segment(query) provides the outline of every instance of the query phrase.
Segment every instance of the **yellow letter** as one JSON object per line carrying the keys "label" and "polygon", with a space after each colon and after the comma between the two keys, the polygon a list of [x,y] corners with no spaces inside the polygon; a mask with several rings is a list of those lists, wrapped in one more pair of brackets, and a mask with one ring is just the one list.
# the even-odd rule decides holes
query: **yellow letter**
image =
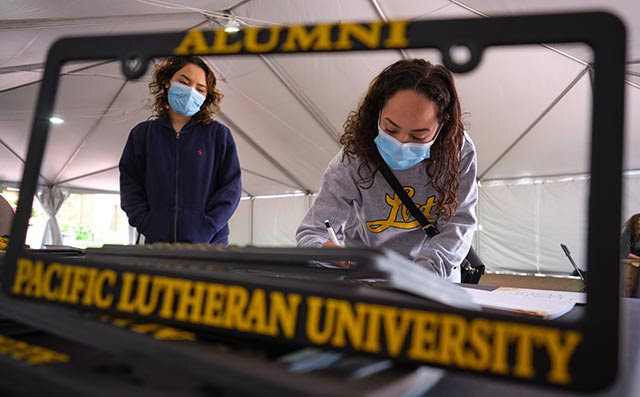
{"label": "yellow letter", "polygon": [[31,365],[65,362],[71,361],[68,355],[51,350],[43,347],[37,346],[31,346],[30,353],[27,358],[27,363]]}
{"label": "yellow letter", "polygon": [[224,299],[228,288],[224,285],[216,284],[208,284],[207,287],[206,300],[203,314],[202,315],[202,322],[207,325],[220,327],[222,325],[224,318]]}
{"label": "yellow letter", "polygon": [[42,295],[42,284],[44,269],[44,265],[43,261],[37,260],[34,265],[34,271],[31,280],[27,284],[25,290],[25,294],[27,293],[26,289],[31,289],[30,295],[34,297],[40,298]]}
{"label": "yellow letter", "polygon": [[539,341],[544,334],[541,335],[539,327],[525,326],[513,326],[512,331],[515,338],[516,349],[515,354],[515,363],[513,369],[513,374],[518,377],[529,379],[535,377],[535,370],[533,364],[533,344],[534,340]]}
{"label": "yellow letter", "polygon": [[58,299],[62,302],[69,302],[69,289],[71,281],[73,267],[69,265],[63,265],[62,273],[61,278],[60,295]]}
{"label": "yellow letter", "polygon": [[364,306],[366,306],[369,315],[368,316],[367,327],[365,339],[362,346],[363,350],[372,353],[379,353],[381,349],[380,340],[381,317],[385,311],[394,309],[379,305],[358,303],[356,305],[356,311],[360,312],[364,310]]}
{"label": "yellow letter", "polygon": [[180,340],[195,341],[197,338],[195,333],[191,332],[170,327],[162,326],[158,330],[154,332],[153,337],[159,340]]}
{"label": "yellow letter", "polygon": [[214,30],[214,43],[211,49],[213,53],[218,54],[225,54],[238,53],[242,48],[242,41],[237,41],[229,46],[228,39],[228,34],[223,30]]}
{"label": "yellow letter", "polygon": [[93,297],[95,294],[94,289],[95,291],[95,281],[100,271],[96,268],[85,268],[88,275],[88,279],[86,282],[84,293],[84,296],[81,303],[85,306],[93,306]]}
{"label": "yellow letter", "polygon": [[277,330],[278,324],[283,333],[286,338],[291,339],[295,336],[298,312],[298,308],[302,298],[299,294],[291,293],[287,294],[286,301],[283,293],[275,291],[271,291],[270,294],[270,310],[269,321],[272,327]]}
{"label": "yellow letter", "polygon": [[[415,317],[418,313],[417,311],[405,309],[400,310],[392,307],[387,307],[383,313],[383,322],[387,347],[387,351],[390,356],[394,357],[399,355],[405,342],[406,337],[413,317]],[[400,321],[399,323],[397,322],[398,316]],[[416,334],[415,328],[413,333]]]}
{"label": "yellow letter", "polygon": [[440,356],[437,361],[445,365],[452,364],[464,368],[465,362],[464,345],[467,338],[466,331],[467,322],[463,317],[456,315],[450,315],[446,314],[441,316],[441,327],[439,349]]}
{"label": "yellow letter", "polygon": [[266,297],[264,289],[256,289],[252,291],[250,302],[247,309],[245,321],[248,329],[240,329],[244,331],[252,331],[261,334],[272,334],[267,328],[266,320],[267,316],[266,310]]}
{"label": "yellow letter", "polygon": [[114,287],[116,283],[117,277],[117,273],[109,269],[104,269],[100,274],[97,279],[95,283],[95,287],[93,291],[93,301],[95,306],[99,308],[109,308],[113,301],[113,294],[104,295],[104,284],[106,280],[109,286]]}
{"label": "yellow letter", "polygon": [[154,276],[153,282],[154,286],[153,290],[156,290],[155,286],[157,285],[157,291],[164,287],[164,291],[162,301],[162,307],[158,314],[161,318],[171,319],[173,315],[174,297],[176,293],[179,293],[181,288],[183,288],[183,284],[181,279],[176,279],[168,277],[164,277]]}
{"label": "yellow letter", "polygon": [[490,346],[488,340],[488,334],[490,333],[491,325],[487,320],[478,318],[472,321],[469,336],[470,347],[475,348],[476,353],[475,357],[470,351],[466,358],[467,366],[477,371],[481,371],[486,369],[490,360]]}
{"label": "yellow letter", "polygon": [[120,293],[119,301],[117,306],[117,310],[129,313],[133,313],[135,309],[134,301],[132,298],[132,293],[133,283],[135,279],[136,275],[130,272],[123,272],[122,275],[122,285]]}
{"label": "yellow letter", "polygon": [[193,55],[206,54],[209,52],[209,48],[207,44],[206,39],[203,32],[199,30],[190,30],[185,36],[179,46],[174,49],[174,55]]}
{"label": "yellow letter", "polygon": [[387,40],[383,43],[384,47],[389,48],[406,48],[409,44],[407,37],[406,29],[407,25],[407,21],[391,21],[389,24],[389,36]]}
{"label": "yellow letter", "polygon": [[88,272],[88,268],[77,266],[72,266],[72,279],[69,292],[68,299],[68,303],[77,303],[79,300],[79,294],[86,290],[87,285],[84,279],[85,274]]}
{"label": "yellow letter", "polygon": [[282,27],[278,26],[272,26],[267,30],[269,33],[269,38],[267,42],[261,44],[258,40],[258,36],[262,28],[250,27],[244,29],[244,44],[247,51],[254,53],[261,53],[273,51],[278,44]]}
{"label": "yellow letter", "polygon": [[582,335],[576,331],[565,331],[564,336],[564,345],[562,345],[560,331],[556,330],[550,330],[546,335],[546,343],[550,358],[551,366],[548,376],[549,381],[553,383],[568,384],[571,380],[568,369],[571,357],[575,349],[582,339]]}
{"label": "yellow letter", "polygon": [[369,28],[358,24],[352,23],[338,24],[339,32],[339,37],[337,42],[335,43],[334,48],[338,50],[347,50],[353,48],[352,38],[354,38],[369,48],[378,48],[380,44],[381,22],[373,22],[368,24]]}
{"label": "yellow letter", "polygon": [[200,281],[195,282],[187,279],[185,285],[181,292],[177,310],[175,315],[175,319],[181,321],[188,321],[193,323],[197,323],[200,321],[200,317],[202,310],[202,305],[204,294],[206,284]]}
{"label": "yellow letter", "polygon": [[17,267],[16,272],[14,277],[14,281],[12,289],[12,293],[17,294],[21,294],[22,289],[25,283],[32,277],[33,269],[33,263],[30,259],[24,258],[17,258]]}
{"label": "yellow letter", "polygon": [[[142,315],[149,315],[155,311],[158,306],[160,291],[164,286],[163,303],[162,308],[158,314],[161,317],[170,319],[173,315],[173,309],[174,291],[177,293],[186,288],[184,280],[165,277],[151,276],[144,274],[138,274],[138,284],[136,292],[136,312]],[[150,289],[147,287],[151,285]]]}
{"label": "yellow letter", "polygon": [[331,25],[315,25],[310,32],[303,26],[297,25],[293,25],[287,31],[287,36],[285,41],[281,48],[284,52],[301,51],[308,51],[310,48],[317,51],[322,50],[331,50]]}
{"label": "yellow letter", "polygon": [[59,277],[62,271],[62,265],[58,263],[51,263],[47,268],[44,274],[42,290],[44,298],[48,300],[57,300],[60,291],[60,287],[54,291],[52,288],[52,282],[53,274],[56,273]]}
{"label": "yellow letter", "polygon": [[358,350],[363,342],[366,317],[366,313],[361,304],[355,315],[350,302],[342,300],[329,299],[327,305],[336,305],[336,315],[335,330],[332,345],[338,347],[345,347],[347,334],[351,344],[352,348]]}
{"label": "yellow letter", "polygon": [[425,362],[433,362],[437,357],[438,350],[436,350],[437,344],[436,335],[437,337],[437,328],[440,318],[434,313],[413,311],[415,315],[414,325],[412,335],[411,344],[407,354],[409,358]]}
{"label": "yellow letter", "polygon": [[490,369],[493,372],[499,374],[507,374],[509,369],[508,364],[508,358],[507,356],[508,352],[509,336],[507,333],[507,328],[505,323],[496,323],[493,336],[493,363]]}
{"label": "yellow letter", "polygon": [[321,330],[319,324],[322,317],[321,312],[324,301],[324,299],[319,297],[309,296],[307,299],[307,314],[306,329],[307,337],[312,343],[320,345],[326,344],[329,340],[333,331],[335,319],[335,306],[327,306],[324,317],[324,329]]}
{"label": "yellow letter", "polygon": [[224,327],[230,329],[238,329],[245,328],[244,321],[243,314],[248,301],[248,291],[244,287],[238,286],[229,286],[225,317]]}

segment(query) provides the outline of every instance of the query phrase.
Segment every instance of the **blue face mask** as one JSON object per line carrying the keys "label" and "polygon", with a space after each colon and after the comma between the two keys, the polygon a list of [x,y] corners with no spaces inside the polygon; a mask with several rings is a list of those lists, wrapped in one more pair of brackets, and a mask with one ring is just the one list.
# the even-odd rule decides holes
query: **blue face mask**
{"label": "blue face mask", "polygon": [[378,119],[378,135],[374,140],[380,154],[389,167],[394,170],[405,170],[410,168],[430,157],[430,148],[433,144],[438,136],[441,124],[433,140],[427,143],[402,143],[381,129]]}
{"label": "blue face mask", "polygon": [[206,97],[199,93],[193,88],[178,82],[172,81],[168,94],[168,100],[171,107],[178,114],[185,116],[192,116],[197,113],[204,102]]}

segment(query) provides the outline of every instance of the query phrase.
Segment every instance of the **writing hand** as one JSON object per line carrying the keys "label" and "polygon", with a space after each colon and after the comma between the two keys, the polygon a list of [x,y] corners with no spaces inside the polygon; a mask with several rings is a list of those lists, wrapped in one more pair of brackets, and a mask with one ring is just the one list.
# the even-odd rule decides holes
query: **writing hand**
{"label": "writing hand", "polygon": [[[328,242],[323,243],[322,247],[325,248],[344,248],[338,244],[336,244],[332,242],[326,241]],[[339,261],[335,262],[330,262],[337,265],[343,268],[350,268],[350,261]]]}

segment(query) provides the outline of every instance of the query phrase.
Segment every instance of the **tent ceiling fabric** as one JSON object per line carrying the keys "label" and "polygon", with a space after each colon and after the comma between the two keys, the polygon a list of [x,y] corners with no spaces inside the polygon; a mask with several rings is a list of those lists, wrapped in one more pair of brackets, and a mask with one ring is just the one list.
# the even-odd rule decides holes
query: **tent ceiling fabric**
{"label": "tent ceiling fabric", "polygon": [[[625,22],[627,29],[627,59],[640,59],[640,33],[638,23],[640,19],[640,5],[637,1],[629,0],[610,0],[606,1],[590,0],[573,1],[539,0],[532,2],[526,2],[518,0],[462,0],[461,3],[491,16],[496,15],[507,15],[521,13],[573,12],[584,10],[604,10],[615,14]],[[584,49],[576,48],[567,50],[573,55],[584,60]]]}
{"label": "tent ceiling fabric", "polygon": [[[627,24],[629,43],[628,64],[625,169],[640,169],[640,158],[630,148],[640,146],[640,95],[640,3],[629,1],[588,1],[563,4],[549,0],[524,3],[516,0],[412,1],[366,0],[324,2],[314,1],[235,0],[109,1],[64,0],[52,2],[46,0],[8,1],[0,3],[2,50],[0,54],[0,181],[20,181],[23,164],[7,147],[24,159],[46,51],[53,41],[63,36],[185,30],[197,25],[207,28],[214,26],[198,9],[219,12],[229,9],[248,24],[259,24],[255,20],[275,23],[300,24],[334,21],[358,21],[380,19],[426,19],[566,11],[598,8],[616,12]],[[244,172],[243,181],[246,194],[257,195],[317,191],[326,165],[339,149],[338,136],[349,112],[354,109],[372,78],[384,67],[403,56],[396,50],[369,53],[313,54],[302,56],[272,55],[261,57],[206,57],[217,74],[223,96],[221,121],[229,120],[239,131],[232,128]],[[487,49],[479,67],[473,73],[456,77],[468,129],[478,149],[479,173],[486,179],[513,178],[588,172],[590,92],[589,73],[585,73],[570,90],[566,90],[590,61],[590,49],[579,45],[557,45],[566,55],[538,46]],[[52,127],[42,171],[43,183],[60,182],[68,188],[101,191],[118,191],[117,162],[131,127],[150,117],[148,89],[149,73],[140,80],[124,82],[118,63],[95,62],[65,64],[54,111],[65,119],[65,123]],[[431,49],[403,53],[440,63],[440,55]]]}

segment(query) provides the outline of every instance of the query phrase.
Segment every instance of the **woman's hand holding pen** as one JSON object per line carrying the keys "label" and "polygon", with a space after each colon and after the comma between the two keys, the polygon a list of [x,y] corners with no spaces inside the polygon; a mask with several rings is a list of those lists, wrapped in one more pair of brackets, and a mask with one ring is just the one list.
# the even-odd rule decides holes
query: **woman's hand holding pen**
{"label": "woman's hand holding pen", "polygon": [[[341,245],[328,241],[324,243],[323,243],[322,247],[325,248],[343,248]],[[350,266],[350,261],[333,261],[330,263],[332,263],[339,266],[343,268],[349,268]]]}
{"label": "woman's hand holding pen", "polygon": [[[329,220],[325,220],[324,223],[328,233],[330,241],[323,243],[323,248],[343,248],[339,242],[336,235],[334,230]],[[350,268],[350,261],[339,261],[337,262],[331,262],[337,265],[344,268]]]}

